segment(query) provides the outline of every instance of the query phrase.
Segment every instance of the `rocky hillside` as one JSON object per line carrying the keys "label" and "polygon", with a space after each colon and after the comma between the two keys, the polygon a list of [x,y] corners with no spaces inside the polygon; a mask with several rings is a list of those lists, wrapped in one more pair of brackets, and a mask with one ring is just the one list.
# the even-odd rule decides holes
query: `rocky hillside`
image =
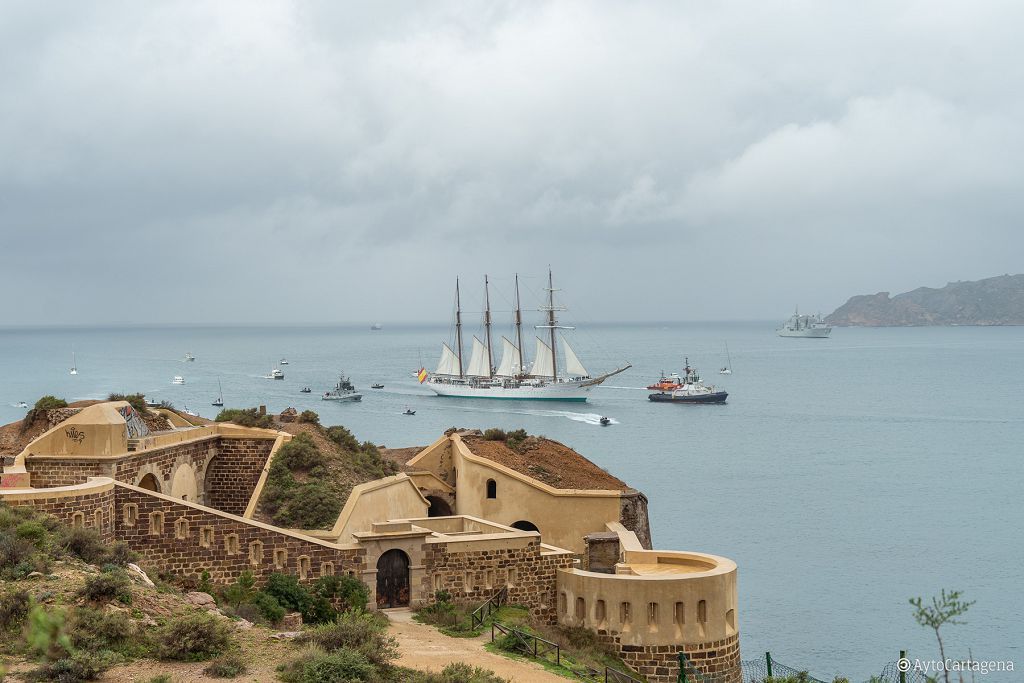
{"label": "rocky hillside", "polygon": [[838,326],[930,326],[953,325],[1024,325],[1024,274],[1000,276],[976,281],[950,283],[940,289],[923,287],[891,297],[888,292],[854,296],[825,319],[831,324]]}

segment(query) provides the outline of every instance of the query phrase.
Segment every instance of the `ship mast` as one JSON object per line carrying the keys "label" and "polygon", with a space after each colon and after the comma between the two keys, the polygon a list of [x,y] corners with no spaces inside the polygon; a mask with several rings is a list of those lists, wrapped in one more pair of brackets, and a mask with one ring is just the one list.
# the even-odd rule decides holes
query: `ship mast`
{"label": "ship mast", "polygon": [[515,308],[515,322],[517,338],[517,346],[518,358],[515,376],[519,377],[523,371],[523,361],[522,352],[523,346],[521,328],[521,312],[519,291],[518,282],[518,273],[515,276],[516,301]]}
{"label": "ship mast", "polygon": [[549,285],[548,289],[549,293],[548,320],[550,328],[550,334],[552,361],[552,378],[553,382],[557,383],[557,366],[556,335],[555,330],[556,326],[555,309],[553,295],[554,292],[552,276],[552,272],[549,266]]}
{"label": "ship mast", "polygon": [[491,314],[489,302],[489,288],[488,277],[485,273],[485,324],[487,348],[488,360],[488,376],[493,378],[494,374],[494,369],[492,355],[491,326]]}
{"label": "ship mast", "polygon": [[456,288],[456,328],[457,354],[459,366],[459,374],[460,378],[464,377],[462,352],[463,350],[461,328],[461,308],[459,290],[459,281],[457,277]]}

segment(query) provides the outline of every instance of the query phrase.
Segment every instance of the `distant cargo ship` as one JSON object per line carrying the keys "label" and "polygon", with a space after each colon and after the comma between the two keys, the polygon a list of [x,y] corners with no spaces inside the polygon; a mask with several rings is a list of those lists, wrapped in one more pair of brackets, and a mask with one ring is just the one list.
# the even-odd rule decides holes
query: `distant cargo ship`
{"label": "distant cargo ship", "polygon": [[820,315],[800,315],[797,309],[792,317],[777,330],[778,335],[782,337],[821,338],[827,338],[830,334],[832,328],[824,322]]}

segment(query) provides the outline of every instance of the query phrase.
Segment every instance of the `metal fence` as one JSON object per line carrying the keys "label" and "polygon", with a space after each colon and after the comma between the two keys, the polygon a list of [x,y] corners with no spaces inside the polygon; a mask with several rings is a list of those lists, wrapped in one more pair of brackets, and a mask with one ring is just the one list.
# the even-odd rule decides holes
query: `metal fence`
{"label": "metal fence", "polygon": [[560,646],[556,643],[527,632],[493,621],[491,627],[491,641],[494,642],[499,632],[505,637],[506,646],[516,652],[538,659],[543,659],[562,667],[579,679],[593,683],[643,683],[642,679],[636,678],[629,674],[609,667],[604,667],[603,671],[589,667],[575,664],[562,659]]}
{"label": "metal fence", "polygon": [[[824,680],[811,675],[807,670],[793,667],[774,659],[768,652],[763,659],[741,661],[742,683],[762,683],[776,681],[794,681],[798,683],[833,683],[837,679]],[[885,664],[881,672],[864,683],[929,683],[929,679],[919,671],[899,672],[898,661]],[[680,680],[689,683],[727,683],[733,679],[732,674],[720,673],[705,673],[696,668],[692,662],[681,656],[682,663]]]}

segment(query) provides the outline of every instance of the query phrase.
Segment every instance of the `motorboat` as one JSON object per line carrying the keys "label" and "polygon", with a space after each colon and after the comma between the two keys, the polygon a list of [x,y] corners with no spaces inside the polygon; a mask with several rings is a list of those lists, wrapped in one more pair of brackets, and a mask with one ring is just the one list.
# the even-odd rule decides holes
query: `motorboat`
{"label": "motorboat", "polygon": [[289,364],[287,360],[287,359],[282,358],[279,362],[279,365],[285,365]]}
{"label": "motorboat", "polygon": [[194,355],[189,352],[188,351],[185,355],[183,360],[186,362],[194,362],[196,359]]}
{"label": "motorboat", "polygon": [[27,403],[27,402],[22,401],[17,404],[18,409],[19,408],[27,408],[29,407]]}
{"label": "motorboat", "polygon": [[185,380],[183,376],[174,376],[172,380],[172,384],[179,385],[183,385],[185,384]]}
{"label": "motorboat", "polygon": [[144,404],[148,407],[159,407],[162,405],[161,402],[154,399],[146,399]]}
{"label": "motorboat", "polygon": [[682,379],[678,373],[672,373],[667,376],[662,372],[660,379],[651,385],[645,387],[650,390],[661,391],[671,391],[681,386],[682,384]]}
{"label": "motorboat", "polygon": [[263,376],[264,379],[279,380],[283,380],[285,377],[284,373],[279,369],[274,368],[269,374]]}
{"label": "motorboat", "polygon": [[307,387],[303,387],[300,391],[300,393],[308,394],[312,392],[311,388]]}
{"label": "motorboat", "polygon": [[375,383],[371,385],[371,389],[383,389],[384,385],[379,383]]}
{"label": "motorboat", "polygon": [[403,414],[404,415],[411,416],[416,414],[416,411],[408,408],[407,407]]}
{"label": "motorboat", "polygon": [[607,426],[611,424],[611,419],[605,416],[602,416],[599,421],[602,426]]}

